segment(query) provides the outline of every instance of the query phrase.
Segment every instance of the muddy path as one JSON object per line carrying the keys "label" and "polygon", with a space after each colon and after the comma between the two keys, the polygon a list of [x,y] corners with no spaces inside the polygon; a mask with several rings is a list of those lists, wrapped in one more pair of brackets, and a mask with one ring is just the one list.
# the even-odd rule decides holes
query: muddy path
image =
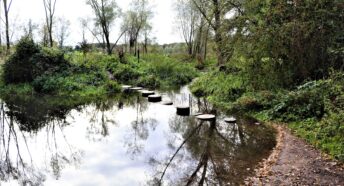
{"label": "muddy path", "polygon": [[248,179],[245,183],[247,185],[327,185],[344,185],[344,167],[341,163],[331,160],[325,155],[301,139],[293,135],[286,127],[276,126],[278,131],[277,144],[270,157],[261,164],[260,168],[256,170],[256,176]]}

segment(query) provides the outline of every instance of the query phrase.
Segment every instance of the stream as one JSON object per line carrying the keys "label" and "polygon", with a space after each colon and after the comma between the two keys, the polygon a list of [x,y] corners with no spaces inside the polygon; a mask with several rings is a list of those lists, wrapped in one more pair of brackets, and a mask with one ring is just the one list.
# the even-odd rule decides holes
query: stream
{"label": "stream", "polygon": [[[2,99],[0,114],[0,185],[40,185],[55,186],[121,185],[125,186],[148,185],[235,185],[242,184],[245,178],[253,174],[256,166],[263,158],[267,158],[270,152],[275,145],[275,133],[272,128],[264,124],[256,125],[254,119],[237,116],[237,122],[232,124],[224,122],[224,118],[229,116],[215,109],[204,100],[190,96],[190,92],[186,86],[177,90],[161,92],[163,100],[167,98],[173,101],[174,105],[169,106],[158,103],[151,103],[139,93],[124,93],[97,100],[90,101],[85,104],[71,104],[69,100],[61,98],[41,97],[29,97],[21,98],[14,95]],[[216,122],[201,121],[195,118],[195,113],[213,112],[217,115]],[[177,116],[175,105],[183,105],[191,103],[191,116]]]}

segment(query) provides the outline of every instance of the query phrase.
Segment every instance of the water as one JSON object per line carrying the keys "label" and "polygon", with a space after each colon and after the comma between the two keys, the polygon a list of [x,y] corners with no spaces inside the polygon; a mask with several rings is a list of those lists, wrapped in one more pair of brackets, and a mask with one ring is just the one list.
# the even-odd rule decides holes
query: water
{"label": "water", "polygon": [[1,104],[0,141],[0,185],[60,185],[69,186],[84,185],[191,185],[201,183],[212,185],[236,185],[242,183],[245,177],[252,174],[254,168],[260,160],[267,157],[270,151],[275,145],[275,138],[273,129],[264,125],[254,125],[254,120],[239,118],[237,124],[228,124],[223,121],[225,116],[201,100],[189,96],[189,90],[185,86],[179,91],[161,92],[164,99],[169,98],[179,105],[192,104],[192,113],[205,112],[216,112],[217,116],[216,122],[200,122],[194,116],[184,117],[176,115],[176,110],[174,106],[166,106],[159,103],[150,103],[138,94],[125,94],[94,100],[79,100],[75,98],[32,97],[20,97],[12,95],[4,98]]}

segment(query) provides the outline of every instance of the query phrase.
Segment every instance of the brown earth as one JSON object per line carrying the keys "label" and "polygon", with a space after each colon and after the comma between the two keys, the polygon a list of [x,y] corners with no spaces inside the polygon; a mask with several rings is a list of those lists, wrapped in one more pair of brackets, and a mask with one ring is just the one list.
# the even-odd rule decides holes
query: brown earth
{"label": "brown earth", "polygon": [[284,127],[274,125],[278,132],[277,139],[277,144],[269,158],[261,163],[260,168],[256,170],[256,176],[249,178],[245,181],[245,185],[309,185],[344,186],[344,165],[329,158],[301,139],[291,134],[289,130]]}

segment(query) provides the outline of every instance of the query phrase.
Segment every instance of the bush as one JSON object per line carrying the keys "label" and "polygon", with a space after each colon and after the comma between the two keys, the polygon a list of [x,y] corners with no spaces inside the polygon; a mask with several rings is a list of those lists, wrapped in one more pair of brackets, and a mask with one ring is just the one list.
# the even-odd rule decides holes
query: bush
{"label": "bush", "polygon": [[118,64],[116,68],[112,69],[112,71],[111,71],[116,81],[124,83],[129,83],[136,80],[140,77],[141,73],[136,69],[127,64]]}
{"label": "bush", "polygon": [[30,82],[34,79],[32,74],[33,68],[33,64],[32,57],[36,54],[40,52],[40,47],[34,43],[34,41],[29,37],[23,37],[19,42],[16,47],[16,50],[14,54],[5,62],[4,66],[4,70],[3,77],[5,84],[16,83],[21,83]]}
{"label": "bush", "polygon": [[212,101],[217,102],[227,102],[234,101],[240,97],[244,94],[246,90],[241,80],[236,77],[226,73],[217,71],[215,71],[205,74],[196,80],[191,86],[191,92],[195,95],[199,97],[201,96],[201,97],[205,96],[210,97]]}
{"label": "bush", "polygon": [[108,92],[115,93],[120,92],[121,89],[117,82],[113,81],[108,81],[106,84],[106,89]]}
{"label": "bush", "polygon": [[146,74],[153,75],[165,82],[170,86],[174,86],[183,85],[188,83],[192,81],[191,80],[197,76],[197,72],[196,72],[195,68],[188,64],[175,61],[173,59],[169,58],[162,58],[161,61],[149,61],[147,66],[144,67],[144,71]]}
{"label": "bush", "polygon": [[295,91],[292,91],[286,95],[281,99],[279,104],[277,104],[272,110],[271,117],[280,119],[285,122],[303,120],[309,118],[315,118],[321,119],[325,112],[324,99],[322,92],[318,88],[306,87],[308,88],[299,87],[299,89]]}
{"label": "bush", "polygon": [[57,77],[53,76],[42,76],[35,79],[32,84],[34,88],[35,91],[41,93],[52,93],[56,92],[57,88],[58,90],[62,83],[62,80]]}
{"label": "bush", "polygon": [[4,82],[7,84],[25,83],[28,82],[30,83],[35,80],[35,78],[39,77],[45,74],[49,74],[50,75],[57,72],[65,71],[69,67],[69,63],[64,58],[64,54],[60,50],[54,49],[41,48],[33,42],[32,38],[28,37],[23,37],[17,45],[15,53],[7,60],[4,66]]}
{"label": "bush", "polygon": [[161,84],[159,80],[153,75],[149,75],[147,76],[141,76],[137,82],[137,85],[143,87],[151,88],[155,88],[160,87]]}
{"label": "bush", "polygon": [[67,60],[65,60],[63,52],[57,49],[47,48],[43,48],[40,52],[33,55],[31,59],[33,66],[32,71],[32,75],[33,79],[34,79],[45,74],[50,75],[58,72],[67,71],[70,66]]}

